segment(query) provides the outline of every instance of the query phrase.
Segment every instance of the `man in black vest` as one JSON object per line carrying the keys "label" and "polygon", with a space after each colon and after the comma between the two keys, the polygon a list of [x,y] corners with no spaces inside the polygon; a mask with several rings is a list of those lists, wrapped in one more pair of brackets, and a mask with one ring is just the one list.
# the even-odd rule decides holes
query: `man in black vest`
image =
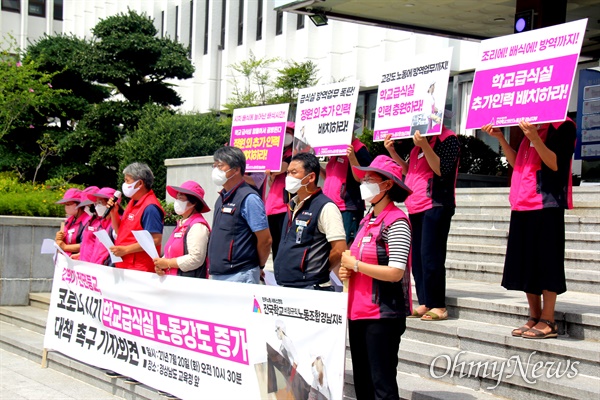
{"label": "man in black vest", "polygon": [[342,253],[347,249],[345,232],[341,214],[338,208],[329,198],[325,196],[317,185],[320,169],[320,165],[316,156],[310,153],[300,153],[293,157],[287,169],[286,190],[296,196],[291,199],[283,227],[281,240],[276,258],[274,262],[274,270],[277,283],[281,286],[320,290],[332,290],[329,278],[330,271],[337,270],[339,266]]}
{"label": "man in black vest", "polygon": [[238,147],[226,146],[215,151],[212,179],[217,186],[224,186],[214,206],[213,224],[208,247],[209,271],[211,279],[259,284],[260,274],[268,258],[272,241],[266,216],[264,204],[256,190],[247,184],[243,178],[246,166],[246,160],[243,152]]}

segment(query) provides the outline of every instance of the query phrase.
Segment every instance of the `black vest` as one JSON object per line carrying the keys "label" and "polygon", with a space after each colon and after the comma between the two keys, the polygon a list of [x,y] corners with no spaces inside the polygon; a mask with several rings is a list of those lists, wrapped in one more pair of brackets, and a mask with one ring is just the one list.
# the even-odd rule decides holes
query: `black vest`
{"label": "black vest", "polygon": [[322,208],[328,203],[333,202],[319,190],[304,202],[301,208],[292,220],[292,213],[288,210],[284,223],[277,256],[274,262],[274,271],[278,285],[293,287],[302,287],[329,282],[329,258],[331,247],[325,235],[318,230],[318,221]]}
{"label": "black vest", "polygon": [[251,194],[257,194],[255,190],[243,181],[241,184],[225,197],[222,191],[215,204],[212,230],[208,245],[209,271],[210,275],[224,275],[238,273],[259,266],[259,258],[257,248],[257,239],[246,221],[241,215],[241,206],[246,197]]}

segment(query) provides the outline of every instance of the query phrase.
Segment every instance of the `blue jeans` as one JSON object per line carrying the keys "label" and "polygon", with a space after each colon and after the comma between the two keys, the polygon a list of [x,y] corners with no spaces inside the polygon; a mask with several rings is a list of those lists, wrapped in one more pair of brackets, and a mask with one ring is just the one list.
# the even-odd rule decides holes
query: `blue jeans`
{"label": "blue jeans", "polygon": [[210,279],[222,281],[235,282],[256,284],[260,284],[260,269],[258,266],[253,268],[239,272],[231,274],[217,275],[210,275]]}

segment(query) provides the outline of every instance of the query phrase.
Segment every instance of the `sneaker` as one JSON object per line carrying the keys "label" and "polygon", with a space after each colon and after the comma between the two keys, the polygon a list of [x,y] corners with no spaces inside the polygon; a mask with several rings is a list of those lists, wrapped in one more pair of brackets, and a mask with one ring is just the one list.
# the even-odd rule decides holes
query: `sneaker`
{"label": "sneaker", "polygon": [[123,378],[126,377],[121,374],[113,371],[107,370],[104,371],[105,376],[109,377],[110,378]]}
{"label": "sneaker", "polygon": [[132,378],[127,378],[123,381],[126,383],[131,385],[135,385],[140,384],[140,382]]}

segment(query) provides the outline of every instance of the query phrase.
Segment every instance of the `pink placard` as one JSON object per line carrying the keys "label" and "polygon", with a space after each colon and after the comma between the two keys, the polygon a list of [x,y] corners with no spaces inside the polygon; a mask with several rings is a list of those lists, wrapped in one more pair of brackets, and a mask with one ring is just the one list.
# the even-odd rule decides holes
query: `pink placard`
{"label": "pink placard", "polygon": [[577,53],[565,56],[533,62],[480,71],[476,72],[467,123],[467,129],[474,129],[490,123],[496,126],[503,126],[516,125],[521,120],[538,123],[564,120],[567,112],[570,92],[574,69],[578,59]]}
{"label": "pink placard", "polygon": [[246,172],[271,170],[272,171],[279,171],[281,167],[284,143],[286,122],[277,122],[275,123],[266,123],[250,125],[236,126],[232,126],[232,132],[230,141],[230,145],[240,148],[244,152],[246,159]]}

